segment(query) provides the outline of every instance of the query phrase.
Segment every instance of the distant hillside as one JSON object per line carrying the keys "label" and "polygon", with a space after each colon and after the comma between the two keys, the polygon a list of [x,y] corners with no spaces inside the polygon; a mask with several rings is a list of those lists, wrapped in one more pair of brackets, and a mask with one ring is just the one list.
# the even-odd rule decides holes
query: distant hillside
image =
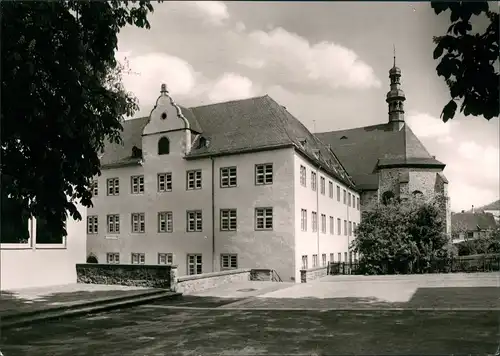
{"label": "distant hillside", "polygon": [[475,211],[493,210],[500,210],[500,200],[498,200],[496,201],[481,207],[475,207]]}

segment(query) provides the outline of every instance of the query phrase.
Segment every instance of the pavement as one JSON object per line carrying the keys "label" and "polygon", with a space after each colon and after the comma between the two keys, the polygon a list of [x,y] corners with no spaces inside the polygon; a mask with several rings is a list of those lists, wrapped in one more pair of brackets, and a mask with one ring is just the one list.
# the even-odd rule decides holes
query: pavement
{"label": "pavement", "polygon": [[142,302],[152,302],[159,299],[178,296],[179,294],[160,289],[111,285],[81,284],[76,283],[57,286],[0,291],[0,325],[2,329],[10,327],[42,320],[55,319],[67,316],[99,312],[129,305],[136,305]]}

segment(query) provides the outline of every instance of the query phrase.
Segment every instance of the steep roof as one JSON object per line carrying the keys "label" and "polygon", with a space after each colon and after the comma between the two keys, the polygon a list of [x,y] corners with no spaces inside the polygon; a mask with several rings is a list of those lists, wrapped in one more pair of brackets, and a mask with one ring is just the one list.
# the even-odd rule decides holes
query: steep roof
{"label": "steep roof", "polygon": [[385,167],[396,167],[400,166],[415,167],[435,167],[444,168],[444,164],[431,156],[424,146],[412,131],[407,124],[400,130],[393,130],[391,123],[386,123],[369,126],[337,131],[319,133],[315,134],[325,144],[330,145],[360,189],[378,189],[378,182],[377,169]]}
{"label": "steep roof", "polygon": [[[283,147],[287,146],[293,147],[303,155],[318,165],[328,173],[354,188],[354,183],[334,153],[308,130],[298,119],[293,116],[282,106],[267,95],[265,96],[189,108],[181,108],[183,114],[189,120],[192,130],[202,135],[196,137],[192,150],[185,158],[190,159],[228,154],[234,154],[261,149]],[[147,122],[148,117],[124,121],[122,136],[124,145],[107,144],[100,164],[111,167],[132,161],[131,157],[132,147],[142,148],[142,131]],[[200,147],[196,143],[200,136],[204,137],[209,144]]]}
{"label": "steep roof", "polygon": [[463,213],[456,213],[451,215],[452,230],[459,232],[459,230],[474,231],[492,229],[496,228],[496,223],[493,214],[489,213],[477,213],[465,212]]}

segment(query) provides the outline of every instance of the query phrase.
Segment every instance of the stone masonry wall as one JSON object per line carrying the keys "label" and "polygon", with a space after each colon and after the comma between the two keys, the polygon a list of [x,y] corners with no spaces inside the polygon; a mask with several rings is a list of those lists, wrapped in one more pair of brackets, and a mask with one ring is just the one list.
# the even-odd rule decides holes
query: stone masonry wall
{"label": "stone masonry wall", "polygon": [[208,289],[217,287],[224,284],[250,281],[251,269],[236,269],[238,270],[233,270],[209,273],[179,277],[174,288],[175,291],[185,294],[191,294]]}
{"label": "stone masonry wall", "polygon": [[136,265],[114,264],[76,264],[77,279],[77,283],[119,285],[134,286],[171,289],[171,270],[176,266],[164,265]]}
{"label": "stone masonry wall", "polygon": [[311,281],[317,279],[327,276],[328,267],[327,266],[323,266],[321,267],[317,267],[305,270],[301,270],[301,283],[306,283]]}

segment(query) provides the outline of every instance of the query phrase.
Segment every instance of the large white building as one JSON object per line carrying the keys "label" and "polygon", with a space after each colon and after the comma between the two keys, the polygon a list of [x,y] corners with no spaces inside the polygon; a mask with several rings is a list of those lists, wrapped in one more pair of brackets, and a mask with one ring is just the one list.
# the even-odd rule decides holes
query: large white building
{"label": "large white building", "polygon": [[329,261],[345,261],[349,259],[349,245],[353,238],[353,231],[360,220],[360,198],[353,182],[331,149],[325,145],[283,107],[267,96],[190,108],[177,106],[163,84],[161,94],[149,117],[124,121],[123,145],[107,144],[101,158],[102,175],[96,179],[93,207],[88,209],[87,228],[87,253],[102,263],[135,263],[156,264],[173,263],[178,265],[180,274],[197,274],[232,268],[273,268],[284,281],[300,281],[300,269],[324,265]]}

